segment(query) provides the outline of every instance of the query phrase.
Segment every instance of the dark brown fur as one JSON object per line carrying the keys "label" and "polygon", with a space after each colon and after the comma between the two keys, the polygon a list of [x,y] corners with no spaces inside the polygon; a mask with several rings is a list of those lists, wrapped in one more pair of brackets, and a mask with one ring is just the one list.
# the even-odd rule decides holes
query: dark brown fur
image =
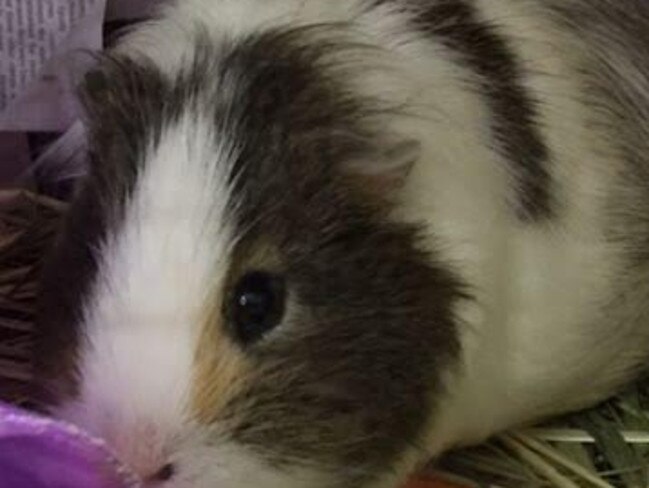
{"label": "dark brown fur", "polygon": [[538,128],[536,102],[523,83],[525,72],[521,62],[505,37],[501,36],[493,26],[479,19],[472,0],[373,0],[372,5],[389,4],[410,13],[414,28],[425,32],[443,44],[457,56],[458,61],[478,77],[477,91],[484,96],[490,112],[494,146],[503,156],[513,175],[515,188],[512,192],[512,205],[521,219],[533,222],[549,218],[554,214],[557,202],[553,201],[553,186],[547,165],[551,163],[551,155],[548,147]]}

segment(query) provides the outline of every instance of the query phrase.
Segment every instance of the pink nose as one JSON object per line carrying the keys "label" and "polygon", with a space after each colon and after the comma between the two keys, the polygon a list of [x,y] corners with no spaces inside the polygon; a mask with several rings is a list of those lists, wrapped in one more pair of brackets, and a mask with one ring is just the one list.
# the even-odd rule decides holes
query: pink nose
{"label": "pink nose", "polygon": [[171,480],[175,474],[177,468],[169,462],[164,447],[164,443],[159,430],[150,425],[141,424],[133,428],[123,428],[111,429],[106,437],[109,444],[114,450],[119,459],[124,463],[148,486],[154,487]]}
{"label": "pink nose", "polygon": [[156,472],[147,476],[143,476],[144,482],[148,485],[155,486],[166,482],[172,480],[175,474],[175,467],[172,463],[168,463],[163,466]]}

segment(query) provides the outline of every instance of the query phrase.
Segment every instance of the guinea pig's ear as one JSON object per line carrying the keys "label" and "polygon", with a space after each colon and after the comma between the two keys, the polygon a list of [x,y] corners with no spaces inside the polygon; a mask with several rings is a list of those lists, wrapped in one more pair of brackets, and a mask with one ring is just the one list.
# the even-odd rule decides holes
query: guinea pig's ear
{"label": "guinea pig's ear", "polygon": [[373,193],[381,197],[390,197],[404,185],[413,167],[421,155],[421,144],[418,140],[410,139],[401,139],[386,142],[375,152],[360,160],[356,160],[346,163],[344,171],[360,184],[364,191]]}
{"label": "guinea pig's ear", "polygon": [[102,68],[98,67],[87,72],[84,76],[79,87],[79,96],[87,116],[91,118],[101,114],[102,108],[106,107],[110,97],[110,84],[106,73]]}
{"label": "guinea pig's ear", "polygon": [[105,73],[101,68],[95,68],[86,73],[82,82],[82,89],[85,95],[90,96],[100,94],[108,89],[108,85]]}

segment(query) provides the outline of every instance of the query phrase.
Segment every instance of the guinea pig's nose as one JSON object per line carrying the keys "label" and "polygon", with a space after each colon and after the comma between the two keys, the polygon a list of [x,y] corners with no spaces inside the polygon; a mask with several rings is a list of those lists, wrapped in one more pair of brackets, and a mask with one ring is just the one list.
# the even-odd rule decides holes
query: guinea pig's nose
{"label": "guinea pig's nose", "polygon": [[174,463],[168,463],[163,466],[156,472],[152,475],[147,478],[146,481],[151,484],[162,483],[169,481],[174,477],[176,471]]}
{"label": "guinea pig's nose", "polygon": [[165,445],[164,436],[161,431],[152,424],[139,423],[134,426],[114,426],[106,431],[104,437],[112,448],[118,458],[143,482],[145,487],[157,488],[172,480],[177,471],[176,467],[169,459]]}

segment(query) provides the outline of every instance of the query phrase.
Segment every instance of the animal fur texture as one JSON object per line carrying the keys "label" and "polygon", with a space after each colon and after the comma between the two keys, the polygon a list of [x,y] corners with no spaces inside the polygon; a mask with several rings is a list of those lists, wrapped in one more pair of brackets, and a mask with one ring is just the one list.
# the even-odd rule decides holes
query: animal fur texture
{"label": "animal fur texture", "polygon": [[[42,398],[53,412],[103,437],[150,485],[178,488],[394,488],[419,464],[452,447],[474,443],[504,429],[593,404],[644,369],[649,351],[649,265],[649,3],[640,0],[180,0],[170,3],[158,17],[130,31],[85,80],[82,95],[87,111],[92,167],[71,210],[44,278],[37,358]],[[245,274],[259,269],[284,277],[287,292],[282,322],[255,344],[242,344],[228,314],[234,287]]]}

